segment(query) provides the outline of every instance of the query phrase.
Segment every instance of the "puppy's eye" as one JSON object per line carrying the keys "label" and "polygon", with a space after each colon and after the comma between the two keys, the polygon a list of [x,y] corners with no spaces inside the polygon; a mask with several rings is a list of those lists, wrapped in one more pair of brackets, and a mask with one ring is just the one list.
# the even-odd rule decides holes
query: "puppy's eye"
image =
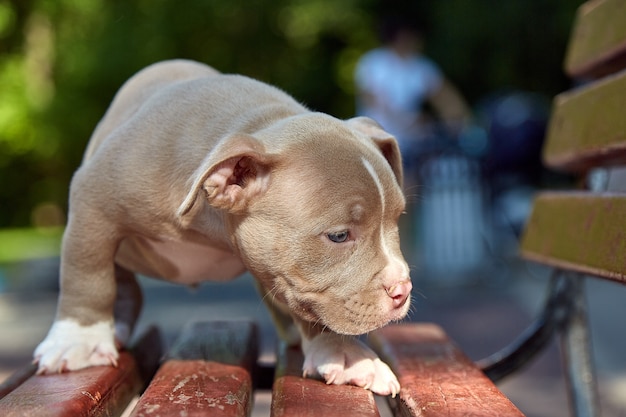
{"label": "puppy's eye", "polygon": [[348,239],[349,235],[349,231],[347,230],[342,230],[344,231],[334,232],[328,233],[327,236],[329,240],[335,243],[342,243],[346,241]]}

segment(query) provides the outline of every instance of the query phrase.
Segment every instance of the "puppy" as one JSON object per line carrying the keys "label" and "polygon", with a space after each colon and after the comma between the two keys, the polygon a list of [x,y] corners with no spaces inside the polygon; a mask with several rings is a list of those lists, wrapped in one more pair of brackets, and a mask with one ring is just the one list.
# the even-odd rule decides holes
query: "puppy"
{"label": "puppy", "polygon": [[356,118],[345,121],[309,111],[281,90],[242,76],[224,75],[201,63],[180,60],[157,63],[139,72],[124,84],[92,135],[82,163],[71,181],[69,216],[61,253],[61,290],[55,322],[34,355],[40,373],[71,371],[95,365],[116,365],[117,347],[128,341],[140,308],[141,295],[134,272],[190,286],[206,280],[229,280],[248,270],[253,274],[280,327],[278,333],[296,343],[285,322],[292,318],[305,356],[303,374],[322,377],[328,384],[355,384],[382,395],[397,394],[400,385],[391,370],[372,351],[354,337],[403,318],[409,309],[411,285],[408,267],[400,251],[397,221],[404,209],[401,158],[395,139],[369,118]]}

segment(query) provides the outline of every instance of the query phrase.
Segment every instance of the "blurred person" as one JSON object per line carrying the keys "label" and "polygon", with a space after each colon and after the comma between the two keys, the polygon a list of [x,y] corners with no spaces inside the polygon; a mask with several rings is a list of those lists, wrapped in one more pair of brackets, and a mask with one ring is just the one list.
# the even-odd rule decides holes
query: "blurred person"
{"label": "blurred person", "polygon": [[[451,138],[456,138],[469,120],[469,111],[465,101],[434,62],[422,54],[423,40],[421,30],[413,23],[401,18],[393,17],[383,23],[381,33],[383,45],[364,54],[357,63],[355,77],[357,89],[357,114],[373,118],[398,139],[408,176],[413,176],[414,163],[419,156],[426,142],[443,134]],[[428,118],[423,110],[424,104],[429,104],[441,122],[440,126]],[[443,133],[437,127],[443,127]]]}

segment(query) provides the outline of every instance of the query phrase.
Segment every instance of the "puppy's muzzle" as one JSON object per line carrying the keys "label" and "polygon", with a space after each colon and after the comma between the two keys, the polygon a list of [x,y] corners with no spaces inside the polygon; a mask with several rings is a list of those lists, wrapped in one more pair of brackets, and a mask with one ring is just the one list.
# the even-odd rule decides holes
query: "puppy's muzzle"
{"label": "puppy's muzzle", "polygon": [[411,281],[407,279],[403,281],[398,282],[388,287],[384,287],[387,294],[392,300],[392,304],[394,308],[398,308],[403,306],[406,302],[411,292],[412,288]]}

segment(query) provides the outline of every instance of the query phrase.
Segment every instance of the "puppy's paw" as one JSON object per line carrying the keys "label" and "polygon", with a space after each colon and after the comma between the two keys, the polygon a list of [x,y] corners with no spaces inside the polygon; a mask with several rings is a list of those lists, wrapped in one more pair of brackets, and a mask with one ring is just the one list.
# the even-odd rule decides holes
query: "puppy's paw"
{"label": "puppy's paw", "polygon": [[329,333],[325,333],[317,336],[303,346],[305,358],[303,368],[304,375],[319,375],[329,384],[350,384],[368,389],[377,394],[394,396],[400,391],[400,385],[396,377],[389,367],[383,362],[378,357],[374,352],[357,339]]}
{"label": "puppy's paw", "polygon": [[53,324],[46,338],[36,349],[34,355],[34,362],[38,364],[38,374],[70,371],[100,365],[110,365],[117,366],[118,353],[114,343],[114,332],[111,322],[102,322],[87,326],[82,326],[73,320],[59,320]]}

